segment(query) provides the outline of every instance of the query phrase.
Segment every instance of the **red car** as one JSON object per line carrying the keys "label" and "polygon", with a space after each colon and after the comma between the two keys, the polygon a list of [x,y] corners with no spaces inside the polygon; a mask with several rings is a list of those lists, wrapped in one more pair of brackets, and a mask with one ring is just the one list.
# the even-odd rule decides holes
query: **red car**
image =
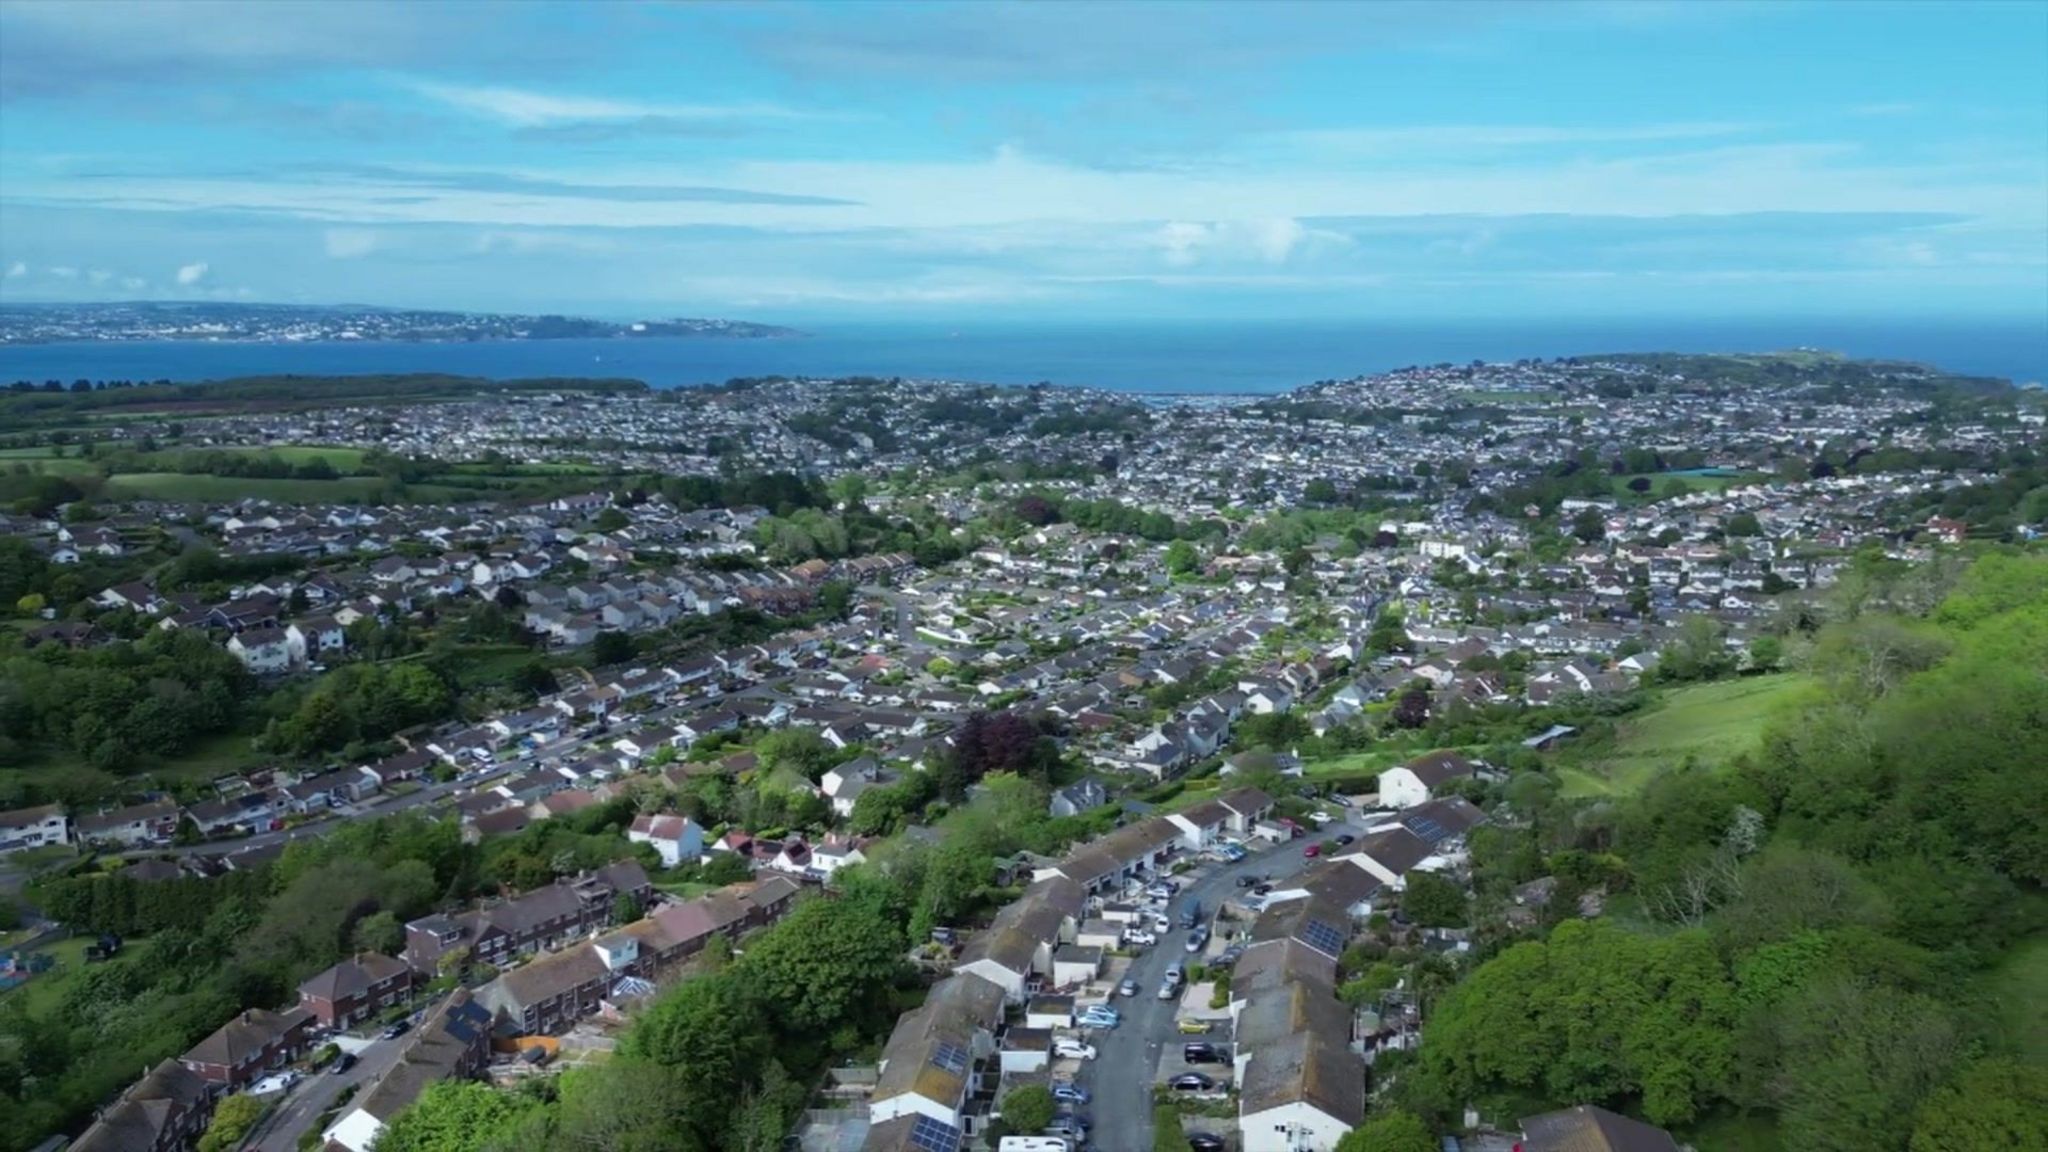
{"label": "red car", "polygon": [[1322,847],[1320,843],[1309,845],[1305,850],[1304,854],[1305,858],[1316,858],[1320,856]]}

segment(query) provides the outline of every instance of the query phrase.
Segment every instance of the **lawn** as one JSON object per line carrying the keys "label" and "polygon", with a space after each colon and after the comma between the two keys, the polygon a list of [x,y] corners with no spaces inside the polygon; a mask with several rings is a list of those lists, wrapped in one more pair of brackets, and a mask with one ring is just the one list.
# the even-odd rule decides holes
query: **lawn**
{"label": "lawn", "polygon": [[1981,992],[1991,1002],[1987,1018],[1993,1022],[1993,1047],[2015,1054],[2030,1063],[2048,1063],[2048,939],[2030,941],[2013,950],[1998,967],[1981,978]]}
{"label": "lawn", "polygon": [[84,965],[84,953],[91,940],[81,936],[74,936],[39,949],[56,957],[56,967],[33,978],[25,984],[0,994],[0,1002],[11,1006],[18,1003],[32,1014],[40,1014],[52,1008],[61,1000],[65,988]]}
{"label": "lawn", "polygon": [[1705,765],[1720,766],[1735,754],[1756,748],[1765,724],[1784,702],[1798,696],[1808,682],[1800,673],[1777,674],[1688,686],[1669,691],[1659,703],[1621,723],[1612,744],[1568,750],[1561,759],[1559,773],[1565,796],[1629,794],[1638,790],[1659,772],[1678,764],[1690,753]]}
{"label": "lawn", "polygon": [[108,478],[107,488],[132,499],[212,502],[256,498],[289,503],[340,503],[370,498],[383,490],[387,482],[381,477],[344,477],[333,480],[290,479],[254,479],[178,473],[127,473]]}
{"label": "lawn", "polygon": [[[1728,488],[1757,482],[1767,478],[1758,473],[1741,473],[1726,475],[1685,475],[1667,472],[1620,475],[1612,478],[1611,489],[1616,496],[1625,499],[1664,499],[1666,486],[1674,482],[1683,483],[1690,492],[1719,492]],[[1637,493],[1628,488],[1628,483],[1638,477],[1650,480],[1651,486],[1649,493]]]}

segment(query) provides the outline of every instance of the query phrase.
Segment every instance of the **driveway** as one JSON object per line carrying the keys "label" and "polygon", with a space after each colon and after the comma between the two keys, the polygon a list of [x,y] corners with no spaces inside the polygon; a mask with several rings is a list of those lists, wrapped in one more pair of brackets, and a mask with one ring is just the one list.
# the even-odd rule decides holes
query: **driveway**
{"label": "driveway", "polygon": [[358,1092],[395,1063],[404,1049],[405,1038],[394,1040],[375,1039],[361,1045],[343,1045],[358,1047],[357,1062],[348,1072],[319,1071],[309,1074],[288,1093],[283,1103],[267,1117],[257,1138],[243,1146],[256,1152],[296,1152],[301,1135],[311,1128],[347,1087],[355,1084]]}
{"label": "driveway", "polygon": [[[1093,1034],[1098,1055],[1081,1078],[1094,1096],[1086,1111],[1092,1123],[1090,1146],[1114,1152],[1152,1147],[1152,1125],[1154,1073],[1163,1051],[1172,1046],[1177,1059],[1179,1043],[1204,1037],[1182,1036],[1175,1030],[1177,999],[1162,1001],[1156,997],[1166,969],[1175,962],[1188,962],[1187,931],[1177,928],[1133,960],[1125,974],[1140,984],[1137,997],[1114,999],[1124,1016],[1119,1029]],[[1223,901],[1238,893],[1236,878],[1245,875],[1293,874],[1302,864],[1300,840],[1255,852],[1243,861],[1211,869],[1168,904],[1174,917],[1189,898],[1200,900],[1206,919],[1212,919]],[[1224,1038],[1220,1029],[1210,1039],[1220,1043]]]}

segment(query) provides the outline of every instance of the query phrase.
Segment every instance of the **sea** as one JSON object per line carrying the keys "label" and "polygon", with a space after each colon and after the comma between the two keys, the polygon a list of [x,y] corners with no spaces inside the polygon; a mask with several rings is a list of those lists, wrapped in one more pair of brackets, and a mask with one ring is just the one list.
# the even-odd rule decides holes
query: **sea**
{"label": "sea", "polygon": [[1284,322],[1040,324],[1021,323],[816,325],[785,338],[651,338],[447,343],[281,342],[83,342],[0,346],[0,380],[165,379],[184,382],[270,374],[330,375],[429,371],[492,378],[567,376],[636,378],[660,388],[687,387],[747,376],[895,376],[1017,385],[1045,382],[1160,397],[1260,395],[1417,364],[1644,351],[1757,352],[1809,347],[1858,357],[1909,360],[2025,384],[2048,380],[2048,316],[2037,322],[1632,320],[1606,323],[1504,323]]}

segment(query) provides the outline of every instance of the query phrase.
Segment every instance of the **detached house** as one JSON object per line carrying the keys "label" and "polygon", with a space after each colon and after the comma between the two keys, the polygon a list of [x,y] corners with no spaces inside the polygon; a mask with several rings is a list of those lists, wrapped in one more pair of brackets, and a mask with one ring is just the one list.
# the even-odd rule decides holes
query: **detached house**
{"label": "detached house", "polygon": [[1438,750],[1381,772],[1379,776],[1379,801],[1389,808],[1407,808],[1424,803],[1439,794],[1441,788],[1452,781],[1472,777],[1476,770],[1475,764],[1454,752]]}
{"label": "detached house", "polygon": [[291,647],[285,633],[273,627],[258,627],[236,634],[228,640],[227,648],[253,673],[260,675],[273,675],[288,671],[292,665]]}
{"label": "detached house", "polygon": [[688,816],[643,814],[634,818],[627,835],[630,842],[651,844],[661,857],[664,867],[673,868],[682,863],[696,861],[704,852],[704,835],[702,827]]}

